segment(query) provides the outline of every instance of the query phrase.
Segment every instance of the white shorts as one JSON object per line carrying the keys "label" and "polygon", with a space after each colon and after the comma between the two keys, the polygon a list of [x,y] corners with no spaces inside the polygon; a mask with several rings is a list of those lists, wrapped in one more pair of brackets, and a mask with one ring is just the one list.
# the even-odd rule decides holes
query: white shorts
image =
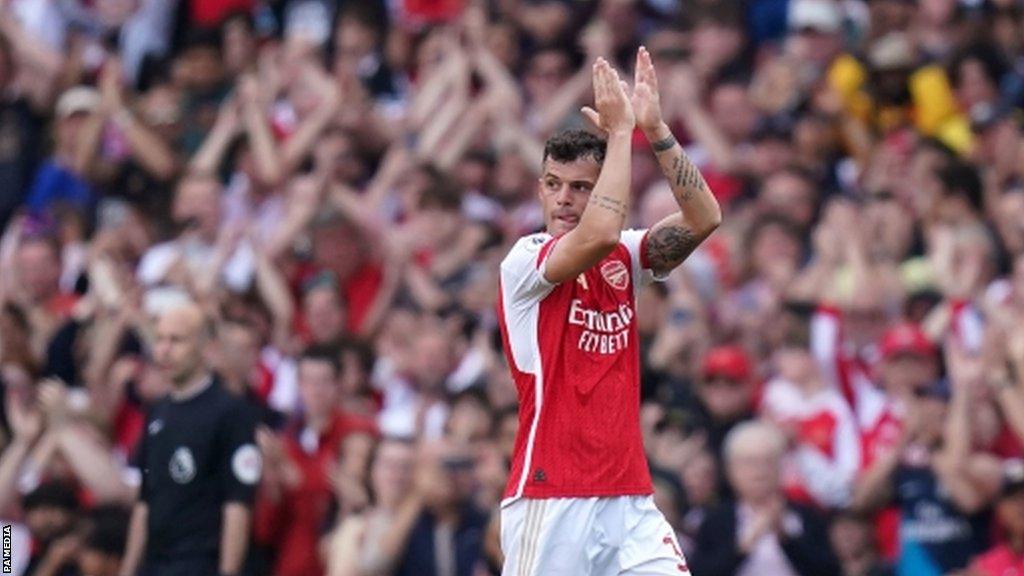
{"label": "white shorts", "polygon": [[505,558],[502,576],[686,576],[689,572],[673,530],[655,505],[651,496],[623,496],[603,498],[586,498],[518,499],[501,510],[501,545]]}

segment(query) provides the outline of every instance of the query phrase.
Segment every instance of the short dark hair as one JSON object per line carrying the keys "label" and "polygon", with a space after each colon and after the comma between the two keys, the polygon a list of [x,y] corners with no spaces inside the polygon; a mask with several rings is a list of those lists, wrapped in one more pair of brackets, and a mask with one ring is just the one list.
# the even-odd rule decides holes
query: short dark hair
{"label": "short dark hair", "polygon": [[220,29],[216,27],[199,27],[189,29],[186,33],[182,45],[182,51],[209,49],[221,53],[223,46],[223,40]]}
{"label": "short dark hair", "polygon": [[366,341],[354,338],[344,338],[339,344],[339,358],[347,353],[353,354],[355,359],[362,370],[367,373],[371,373],[376,361],[376,355],[372,346]]}
{"label": "short dark hair", "polygon": [[603,163],[606,151],[606,142],[592,133],[582,130],[575,129],[563,131],[549,138],[545,144],[543,158],[544,162],[549,158],[561,163],[570,163],[582,158],[591,158],[599,164]]}
{"label": "short dark hair", "polygon": [[935,137],[924,137],[917,141],[916,151],[922,151],[927,150],[936,152],[944,156],[944,160],[953,160],[957,158],[957,153],[949,145]]}
{"label": "short dark hair", "polygon": [[980,212],[983,208],[984,199],[983,194],[983,183],[977,170],[972,166],[962,161],[954,161],[937,170],[937,176],[944,185],[944,196],[962,196],[974,210]]}
{"label": "short dark hair", "polygon": [[247,333],[256,334],[258,328],[255,322],[250,318],[240,314],[234,313],[229,313],[223,315],[219,322],[215,321],[213,324],[214,332],[214,336],[218,337],[222,337],[226,329],[231,327],[238,328]]}
{"label": "short dark hair", "polygon": [[794,241],[800,245],[801,251],[805,249],[805,237],[799,225],[787,216],[779,214],[770,214],[761,215],[751,224],[744,238],[743,243],[746,253],[751,253],[757,240],[766,229],[773,228],[779,229]]}
{"label": "short dark hair", "polygon": [[225,16],[219,27],[219,31],[222,36],[226,33],[227,28],[232,24],[237,23],[241,24],[250,34],[256,34],[256,26],[255,19],[252,14],[240,9],[233,9]]}
{"label": "short dark hair", "polygon": [[321,345],[312,345],[303,350],[298,359],[298,364],[304,361],[323,362],[330,365],[336,377],[340,375],[343,369],[340,351],[337,346]]}
{"label": "short dark hair", "polygon": [[993,44],[986,42],[978,42],[963,48],[955,54],[947,68],[947,72],[953,87],[961,82],[961,66],[968,61],[975,60],[979,62],[988,80],[997,85],[1008,69],[1007,63]]}
{"label": "short dark hair", "polygon": [[22,506],[24,510],[29,511],[40,508],[48,507],[61,509],[71,513],[77,512],[80,507],[78,498],[73,487],[67,482],[54,480],[41,484],[22,498]]}
{"label": "short dark hair", "polygon": [[86,549],[93,550],[109,556],[120,557],[124,555],[131,512],[125,506],[110,504],[106,504],[93,509],[86,516],[84,545]]}
{"label": "short dark hair", "polygon": [[421,196],[418,205],[419,209],[434,208],[449,212],[458,211],[462,205],[462,190],[460,185],[451,175],[432,164],[428,164],[422,168],[428,179],[428,186]]}

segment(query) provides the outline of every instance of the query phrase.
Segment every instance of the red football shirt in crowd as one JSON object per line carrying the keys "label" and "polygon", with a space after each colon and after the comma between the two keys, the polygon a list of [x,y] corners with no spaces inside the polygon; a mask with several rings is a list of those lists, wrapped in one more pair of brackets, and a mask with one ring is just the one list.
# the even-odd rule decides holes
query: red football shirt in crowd
{"label": "red football shirt in crowd", "polygon": [[980,576],[1005,576],[1024,575],[1024,555],[1016,553],[1008,544],[1001,544],[975,559],[971,567],[972,571]]}
{"label": "red football shirt in crowd", "polygon": [[273,545],[277,553],[273,574],[277,576],[317,576],[326,573],[317,550],[322,527],[329,513],[334,492],[327,473],[338,462],[342,443],[349,434],[362,432],[376,435],[378,429],[371,419],[346,414],[338,410],[326,430],[317,437],[314,446],[301,440],[305,424],[294,426],[286,436],[285,451],[292,463],[298,467],[301,479],[298,485],[285,489],[280,499],[274,502],[262,497],[257,500],[255,516],[256,541]]}

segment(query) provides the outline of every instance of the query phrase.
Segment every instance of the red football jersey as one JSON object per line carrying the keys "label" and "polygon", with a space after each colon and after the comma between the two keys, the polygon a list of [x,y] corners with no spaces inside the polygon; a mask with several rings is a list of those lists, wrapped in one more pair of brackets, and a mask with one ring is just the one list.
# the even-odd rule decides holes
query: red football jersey
{"label": "red football jersey", "polygon": [[518,391],[520,424],[508,483],[504,496],[506,503],[517,498],[586,497],[649,494],[653,491],[639,423],[640,383],[635,301],[637,284],[653,280],[653,274],[643,266],[644,230],[623,231],[620,243],[606,258],[574,279],[554,286],[543,277],[546,259],[558,239],[544,232],[520,238],[500,266],[499,318],[506,356]]}

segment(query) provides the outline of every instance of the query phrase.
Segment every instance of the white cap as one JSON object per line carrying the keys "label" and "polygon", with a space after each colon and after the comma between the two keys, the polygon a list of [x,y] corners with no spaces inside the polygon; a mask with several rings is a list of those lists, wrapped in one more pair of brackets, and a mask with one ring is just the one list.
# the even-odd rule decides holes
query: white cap
{"label": "white cap", "polygon": [[840,31],[842,24],[842,13],[838,4],[832,0],[793,0],[790,5],[788,16],[788,25],[791,30],[811,29],[826,33],[834,33]]}
{"label": "white cap", "polygon": [[317,46],[323,45],[328,39],[331,31],[330,27],[331,15],[327,8],[322,2],[314,0],[307,1],[290,4],[285,17],[285,37],[290,38],[299,38],[304,39]]}
{"label": "white cap", "polygon": [[89,113],[95,110],[99,107],[101,100],[100,94],[96,89],[86,86],[79,86],[71,87],[61,95],[57,102],[55,109],[57,117],[61,119],[66,118],[76,113],[84,112]]}
{"label": "white cap", "polygon": [[875,70],[893,70],[905,68],[912,66],[915,60],[915,46],[907,34],[898,32],[892,32],[876,40],[868,51],[868,61]]}

